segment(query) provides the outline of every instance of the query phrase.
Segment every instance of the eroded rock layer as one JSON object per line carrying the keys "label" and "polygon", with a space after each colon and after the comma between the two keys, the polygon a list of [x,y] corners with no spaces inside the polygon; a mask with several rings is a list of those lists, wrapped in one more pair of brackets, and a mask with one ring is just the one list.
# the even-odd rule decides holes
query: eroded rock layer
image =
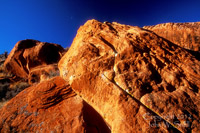
{"label": "eroded rock layer", "polygon": [[5,133],[12,132],[50,132],[81,133],[86,133],[84,132],[95,133],[101,132],[109,133],[110,131],[109,127],[106,124],[100,115],[88,104],[77,95],[73,91],[69,85],[60,77],[56,77],[52,79],[33,86],[26,89],[20,93],[15,97],[8,102],[0,111],[0,131]]}
{"label": "eroded rock layer", "polygon": [[200,131],[200,94],[199,90],[200,86],[200,62],[190,53],[186,50],[160,37],[152,32],[137,27],[124,25],[116,23],[102,23],[95,20],[90,20],[80,27],[76,36],[68,52],[62,58],[59,63],[60,74],[65,80],[69,82],[73,90],[98,111],[111,128],[112,132],[124,132],[128,133],[135,132],[186,132],[191,131],[196,132]]}
{"label": "eroded rock layer", "polygon": [[27,79],[30,72],[30,71],[36,67],[41,66],[43,66],[56,63],[59,61],[62,56],[63,51],[64,53],[64,48],[63,48],[59,45],[51,43],[47,43],[34,40],[22,40],[17,43],[8,56],[4,64],[5,69],[9,72],[19,77]]}
{"label": "eroded rock layer", "polygon": [[190,23],[168,23],[160,24],[153,26],[144,26],[143,28],[150,30],[154,32],[160,36],[165,38],[178,45],[182,47],[187,49],[196,51],[200,51],[200,22],[194,22]]}

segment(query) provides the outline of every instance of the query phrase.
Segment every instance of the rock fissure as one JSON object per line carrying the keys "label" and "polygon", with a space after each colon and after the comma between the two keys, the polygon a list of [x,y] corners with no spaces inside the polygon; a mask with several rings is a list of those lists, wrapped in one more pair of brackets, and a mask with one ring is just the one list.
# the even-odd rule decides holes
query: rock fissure
{"label": "rock fissure", "polygon": [[[115,52],[115,49],[111,47],[112,51],[113,49],[114,54],[113,57],[114,57],[113,61],[114,59],[113,69],[112,69],[114,72],[114,76],[111,77],[113,78],[107,77],[104,73],[104,71],[101,75],[102,78],[109,82],[113,84],[120,90],[124,92],[124,94],[128,95],[138,103],[144,107],[148,110],[149,110],[149,112],[153,113],[159,117],[161,117],[162,120],[164,120],[166,125],[168,126],[165,126],[169,128],[170,127],[175,128],[171,130],[175,130],[177,132],[183,132],[177,128],[176,125],[175,125],[171,122],[166,119],[163,118],[162,115],[161,115],[158,113],[154,111],[149,107],[141,102],[140,99],[138,99],[131,94],[128,89],[124,89],[121,87],[120,87],[119,83],[116,82],[114,78],[115,78],[116,72],[114,71],[116,71],[114,67],[115,67],[115,61],[118,54],[116,50]],[[92,72],[92,70],[88,70],[91,72]],[[87,65],[85,64],[84,64],[85,66]],[[166,130],[165,128],[164,130]]]}
{"label": "rock fissure", "polygon": [[117,52],[114,46],[109,42],[101,36],[100,37],[99,36],[100,40],[104,42],[104,44],[105,44],[111,48],[114,52],[114,53],[118,53]]}
{"label": "rock fissure", "polygon": [[[115,80],[112,80],[104,75],[104,73],[102,73],[103,77],[106,77],[103,79],[107,79],[107,81],[115,85],[115,86],[126,94],[133,98],[135,101],[139,103],[153,113],[160,117],[165,121],[168,123],[178,131],[181,132],[174,124],[167,120],[161,117],[163,116],[161,115],[158,113],[157,113],[154,111],[152,109],[141,102],[140,99],[138,99],[131,94],[128,89],[124,89],[121,87],[120,86]],[[115,57],[114,55],[114,61],[115,59],[116,55]],[[113,69],[114,71],[114,66]]]}
{"label": "rock fissure", "polygon": [[[199,69],[197,60],[188,52],[182,48],[163,38],[151,31],[142,29],[138,27],[122,25],[117,23],[102,23],[95,20],[89,21],[80,28],[67,54],[63,57],[59,63],[61,74],[66,80],[71,79],[70,83],[74,91],[95,108],[102,115],[111,126],[112,130],[119,131],[121,130],[115,127],[121,123],[121,128],[127,129],[126,126],[133,128],[130,123],[137,121],[138,126],[133,129],[143,130],[149,132],[145,129],[141,128],[141,123],[152,123],[147,120],[141,119],[139,115],[143,114],[147,111],[141,110],[139,106],[142,102],[146,107],[140,107],[150,110],[155,113],[155,117],[161,116],[164,121],[172,126],[173,128],[186,133],[189,130],[196,131],[200,130],[197,126],[196,122],[200,120],[198,116],[196,119],[188,120],[185,118],[179,117],[179,115],[188,115],[186,109],[192,116],[195,109],[198,115],[199,103],[197,102],[191,102],[192,101],[198,100],[199,93],[198,89],[200,85],[198,82]],[[158,125],[154,125],[150,130],[163,131]],[[130,96],[131,95],[139,101],[138,106]],[[133,114],[134,117],[127,118],[125,114],[128,113]],[[172,115],[176,116],[169,119],[164,118],[167,115]],[[121,116],[115,121],[109,118],[117,117],[117,116]],[[129,121],[127,125],[123,125],[123,120]],[[198,107],[196,108],[192,109],[188,107],[194,105]],[[64,75],[64,71],[69,72],[69,75]],[[185,91],[190,97],[184,96]],[[115,85],[118,85],[124,91],[122,91]],[[184,102],[188,98],[190,102]],[[117,111],[111,111],[114,107]],[[184,124],[185,120],[190,124]],[[93,46],[86,45],[91,43]],[[125,93],[128,97],[124,96]]]}

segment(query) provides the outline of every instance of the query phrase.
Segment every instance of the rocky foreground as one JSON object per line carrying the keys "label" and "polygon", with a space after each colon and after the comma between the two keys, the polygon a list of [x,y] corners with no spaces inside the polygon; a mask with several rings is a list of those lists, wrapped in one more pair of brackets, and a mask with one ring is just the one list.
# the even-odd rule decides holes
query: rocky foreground
{"label": "rocky foreground", "polygon": [[[123,25],[115,22],[111,23],[108,22],[102,23],[95,20],[90,20],[80,27],[76,36],[71,46],[67,52],[58,45],[54,44],[41,43],[40,41],[28,40],[18,42],[4,63],[5,69],[19,77],[27,79],[31,87],[25,89],[7,103],[0,111],[0,132],[7,132],[89,132],[93,133],[97,132],[102,133],[112,132],[116,133],[151,132],[200,132],[200,72],[199,49],[200,43],[198,42],[199,34],[199,23],[184,24],[175,24],[177,28],[167,28],[160,26],[155,30],[156,26],[140,28],[133,26]],[[191,43],[176,30],[179,29],[185,29],[185,26],[196,32],[193,34],[187,30],[181,30],[183,34],[195,36],[196,40]],[[55,74],[56,77],[50,76],[51,72],[57,73],[57,68],[59,68],[60,77]],[[171,35],[159,31],[166,31],[172,33]]]}

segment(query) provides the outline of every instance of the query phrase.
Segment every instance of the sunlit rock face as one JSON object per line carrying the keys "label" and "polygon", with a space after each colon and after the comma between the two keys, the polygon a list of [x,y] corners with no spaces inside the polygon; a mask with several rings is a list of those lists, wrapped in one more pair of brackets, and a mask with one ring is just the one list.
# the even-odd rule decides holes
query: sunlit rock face
{"label": "sunlit rock face", "polygon": [[133,26],[123,25],[115,22],[111,23],[106,22],[102,23],[95,20],[90,20],[80,27],[76,36],[69,50],[61,59],[58,66],[62,77],[69,82],[73,90],[95,109],[96,111],[100,113],[111,129],[112,132],[124,132],[128,133],[135,132],[186,132],[191,131],[196,132],[200,131],[200,99],[199,94],[200,82],[200,62],[188,50],[184,49],[148,30]]}
{"label": "sunlit rock face", "polygon": [[56,132],[61,133],[59,132],[70,133],[86,133],[84,132],[95,133],[101,132],[104,133],[109,133],[110,131],[109,127],[106,124],[100,115],[96,111],[71,89],[70,85],[60,77],[55,77],[50,80],[42,82],[36,85],[31,86],[20,93],[15,97],[8,102],[0,111],[0,131],[4,133],[15,132]]}
{"label": "sunlit rock face", "polygon": [[[64,49],[60,46],[55,44],[45,43],[33,40],[26,40],[18,42],[6,60],[4,65],[7,70],[17,76],[23,78],[27,78],[31,86],[25,89],[7,103],[4,107],[0,109],[0,132],[69,132],[108,133],[112,132],[114,133],[153,132],[200,132],[200,94],[199,90],[200,86],[200,65],[198,49],[195,41],[188,43],[181,31],[179,32],[176,27],[182,27],[188,36],[190,27],[197,27],[198,23],[166,24],[171,33],[165,36],[156,31],[155,27],[165,27],[165,25],[159,26],[139,28],[139,27],[120,24],[115,22],[111,23],[107,22],[102,23],[96,20],[90,20],[80,27],[74,40],[67,53],[63,56]],[[196,36],[198,32],[198,28],[193,28],[192,36]],[[49,78],[56,75],[60,75],[62,77]],[[35,82],[41,82],[36,85]]]}
{"label": "sunlit rock face", "polygon": [[192,22],[190,23],[168,23],[160,24],[152,26],[144,26],[145,29],[150,30],[154,32],[160,36],[165,38],[178,45],[181,47],[191,50],[195,51],[199,51],[200,49],[200,22]]}
{"label": "sunlit rock face", "polygon": [[29,40],[23,40],[18,42],[14,47],[8,56],[4,64],[5,69],[9,72],[19,77],[27,79],[29,74],[30,73],[31,73],[33,69],[39,66],[44,66],[54,64],[58,62],[62,56],[62,53],[66,50],[59,45],[51,43],[41,42],[36,40],[32,40],[28,39]]}

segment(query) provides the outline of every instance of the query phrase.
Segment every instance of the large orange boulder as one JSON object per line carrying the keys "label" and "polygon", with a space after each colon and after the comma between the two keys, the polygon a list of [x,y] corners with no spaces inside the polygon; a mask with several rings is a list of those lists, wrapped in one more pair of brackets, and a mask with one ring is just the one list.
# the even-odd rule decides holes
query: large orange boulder
{"label": "large orange boulder", "polygon": [[68,84],[60,77],[56,77],[52,79],[33,86],[26,89],[20,93],[15,97],[8,102],[0,111],[0,131],[3,132],[54,132],[77,133],[83,133],[87,132],[92,133],[96,133],[100,132],[105,133],[109,133],[110,130],[99,114],[88,104],[83,100],[82,100],[80,96],[76,95]]}
{"label": "large orange boulder", "polygon": [[194,22],[190,23],[168,23],[160,24],[152,26],[144,26],[143,28],[150,30],[154,32],[160,36],[165,38],[178,45],[182,47],[190,50],[199,51],[200,49],[200,22]]}
{"label": "large orange boulder", "polygon": [[140,132],[200,132],[200,75],[200,62],[194,56],[184,49],[160,37],[152,32],[136,27],[119,24],[115,22],[111,23],[108,22],[102,23],[95,20],[90,20],[80,27],[76,36],[71,46],[66,54],[61,59],[58,64],[61,76],[70,83],[72,89],[96,110],[110,126],[112,132],[121,132],[125,133]]}
{"label": "large orange boulder", "polygon": [[19,41],[14,47],[8,56],[4,64],[5,69],[9,72],[12,73],[17,76],[23,78],[27,78],[31,70],[32,69],[38,66],[45,65],[53,64],[58,62],[62,56],[62,54],[64,51],[64,49],[59,45],[51,43],[42,42],[34,40],[21,40],[23,41]]}

